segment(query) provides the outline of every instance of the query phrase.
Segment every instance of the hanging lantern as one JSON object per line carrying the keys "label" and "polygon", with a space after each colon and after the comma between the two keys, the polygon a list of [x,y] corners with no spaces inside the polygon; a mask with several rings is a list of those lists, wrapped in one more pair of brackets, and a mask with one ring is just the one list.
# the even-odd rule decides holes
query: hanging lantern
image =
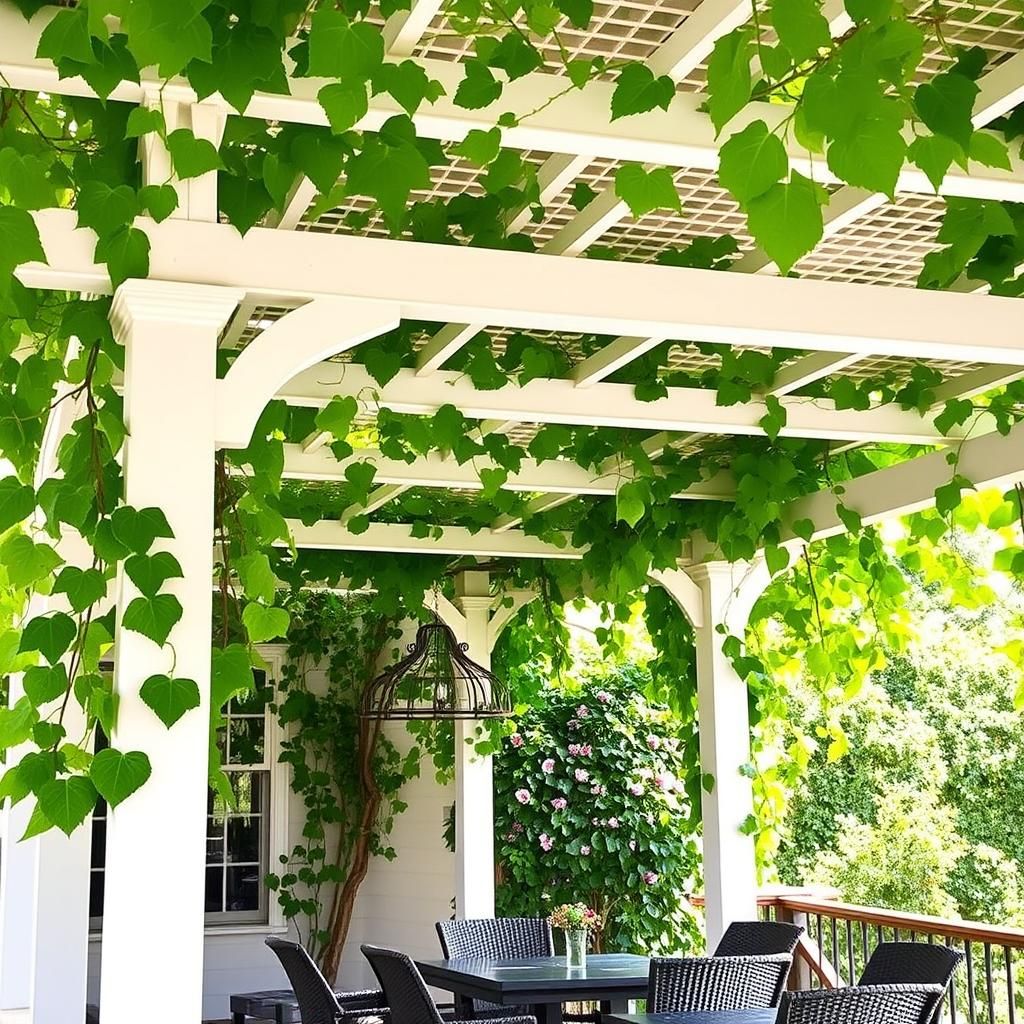
{"label": "hanging lantern", "polygon": [[386,670],[371,683],[364,694],[361,712],[363,717],[390,719],[477,719],[507,716],[512,713],[512,700],[507,686],[490,672],[468,658],[468,644],[458,642],[450,628],[438,621],[421,625],[406,657]]}

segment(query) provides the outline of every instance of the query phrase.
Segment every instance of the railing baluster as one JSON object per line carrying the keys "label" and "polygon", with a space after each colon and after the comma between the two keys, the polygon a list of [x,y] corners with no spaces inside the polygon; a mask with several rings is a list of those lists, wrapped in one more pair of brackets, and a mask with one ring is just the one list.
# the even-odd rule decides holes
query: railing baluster
{"label": "railing baluster", "polygon": [[1013,977],[1012,949],[1008,946],[1003,946],[1008,1000],[1008,1016],[1009,1024],[1015,1024],[1015,987]]}
{"label": "railing baluster", "polygon": [[817,943],[818,953],[819,981],[819,986],[824,988],[824,983],[820,980],[823,969],[823,942],[824,940],[822,928],[822,916],[819,912],[816,916]]}
{"label": "railing baluster", "polygon": [[[948,987],[948,997],[950,1024],[956,1024],[956,977],[954,976]],[[947,948],[953,948],[952,940],[947,939],[946,944]]]}
{"label": "railing baluster", "polygon": [[967,981],[967,989],[968,1013],[970,1024],[976,1024],[976,1005],[974,989],[974,977],[972,947],[972,943],[965,940],[965,961]]}
{"label": "railing baluster", "polygon": [[995,1003],[993,977],[991,943],[984,943],[983,947],[984,955],[986,992],[988,1001],[988,1010],[989,1024],[995,1024]]}
{"label": "railing baluster", "polygon": [[860,921],[860,928],[862,941],[861,942],[862,962],[861,966],[862,970],[865,968],[870,955],[868,948],[868,924],[864,921]]}
{"label": "railing baluster", "polygon": [[831,961],[835,970],[837,983],[841,980],[839,976],[842,963],[838,948],[838,926],[837,918],[833,916],[830,919],[830,927],[832,943],[832,950]]}
{"label": "railing baluster", "polygon": [[857,976],[855,969],[854,953],[853,922],[847,917],[845,924],[847,951],[848,977],[848,984],[853,985]]}

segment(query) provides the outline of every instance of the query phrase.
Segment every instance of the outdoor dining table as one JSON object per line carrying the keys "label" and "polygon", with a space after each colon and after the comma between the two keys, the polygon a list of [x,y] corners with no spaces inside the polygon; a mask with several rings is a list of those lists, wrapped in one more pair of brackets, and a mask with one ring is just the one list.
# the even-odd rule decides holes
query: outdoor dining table
{"label": "outdoor dining table", "polygon": [[648,957],[626,954],[589,954],[584,967],[567,969],[564,957],[508,959],[462,958],[432,961],[417,961],[417,966],[427,984],[460,997],[483,1000],[503,1005],[518,1006],[527,1005],[539,1024],[561,1024],[563,1002],[599,1001],[603,1013],[628,1012],[628,1000],[646,998],[649,966]]}
{"label": "outdoor dining table", "polygon": [[721,1011],[699,1011],[632,1014],[618,1013],[604,1017],[604,1024],[774,1024],[778,1011],[775,1007],[768,1009],[745,1009]]}

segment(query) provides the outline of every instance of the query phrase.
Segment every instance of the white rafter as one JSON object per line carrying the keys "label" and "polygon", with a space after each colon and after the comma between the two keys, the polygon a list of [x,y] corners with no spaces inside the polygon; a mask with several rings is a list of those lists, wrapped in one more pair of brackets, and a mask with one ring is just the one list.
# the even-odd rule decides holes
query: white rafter
{"label": "white rafter", "polygon": [[441,8],[443,0],[413,0],[408,10],[398,11],[391,15],[386,22],[383,31],[386,54],[395,57],[406,57],[411,56],[435,16]]}
{"label": "white rafter", "polygon": [[[271,301],[293,302],[319,296],[341,296],[397,303],[402,318],[442,322],[482,322],[501,327],[622,335],[680,337],[699,341],[1024,365],[1024,331],[1019,302],[1014,298],[720,272],[646,264],[564,259],[534,254],[372,238],[254,228],[243,237],[228,225],[167,220],[158,225],[141,217],[136,223],[150,238],[150,278],[236,287]],[[104,293],[111,289],[106,267],[94,261],[95,233],[77,228],[74,210],[46,210],[33,213],[48,262],[23,264],[16,272],[23,283],[39,288]]]}

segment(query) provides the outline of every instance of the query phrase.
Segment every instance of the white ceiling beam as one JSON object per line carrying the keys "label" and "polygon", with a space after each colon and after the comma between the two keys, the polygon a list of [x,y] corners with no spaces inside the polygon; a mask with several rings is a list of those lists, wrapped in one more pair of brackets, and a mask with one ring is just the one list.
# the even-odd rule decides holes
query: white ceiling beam
{"label": "white ceiling beam", "polygon": [[[513,148],[712,170],[717,169],[719,145],[712,123],[702,108],[705,96],[678,92],[667,111],[657,110],[611,123],[608,118],[615,82],[593,81],[583,90],[564,90],[561,80],[549,74],[532,73],[504,86],[501,109],[537,112],[503,133],[503,144]],[[83,96],[95,95],[81,78],[60,79],[52,62],[34,57],[40,34],[57,8],[45,9],[28,22],[10,5],[0,8],[0,70],[11,88]],[[458,142],[473,128],[492,129],[495,115],[490,109],[464,110],[452,101],[463,74],[460,63],[420,58],[418,64],[445,88],[446,96],[418,111],[414,121],[421,137]],[[290,80],[290,95],[256,92],[246,109],[246,116],[286,122],[328,125],[327,118],[316,97],[326,79],[296,78]],[[969,174],[957,168],[948,173],[940,191],[944,194],[1024,202],[1024,163],[1014,153],[1011,171],[974,166]],[[195,92],[183,78],[164,82],[153,71],[145,71],[141,83],[121,82],[111,94],[111,100],[140,103],[145,92],[156,90],[168,101],[197,102]],[[827,168],[787,135],[786,144],[792,166],[824,184],[837,183]],[[789,114],[785,106],[763,102],[749,103],[729,125],[732,131],[760,118],[775,127]],[[383,92],[372,99],[369,112],[356,127],[374,131],[403,108]],[[907,164],[896,183],[899,191],[930,193],[934,191],[923,172]],[[202,102],[235,113],[226,103],[212,96]]]}
{"label": "white ceiling beam", "polygon": [[697,6],[681,25],[645,62],[656,76],[666,76],[678,82],[684,79],[709,57],[717,40],[745,23],[751,16],[750,0],[706,0]]}
{"label": "white ceiling beam", "polygon": [[[524,422],[573,424],[590,426],[764,436],[760,421],[768,413],[764,402],[756,399],[736,406],[718,406],[714,389],[669,388],[667,396],[648,402],[636,400],[630,384],[601,383],[580,391],[567,380],[538,378],[521,387],[513,383],[491,391],[478,391],[463,374],[442,370],[428,379],[417,379],[413,370],[401,370],[385,387],[379,387],[362,366],[351,364],[332,380],[322,366],[303,371],[281,389],[278,396],[291,404],[322,407],[338,394],[352,395],[367,412],[386,407],[397,413],[431,415],[444,404],[452,404],[471,419],[508,418]],[[888,405],[865,411],[836,409],[830,400],[785,397],[779,399],[788,417],[781,436],[847,441],[889,441],[897,443],[940,444],[947,440],[927,416]]]}
{"label": "white ceiling beam", "polygon": [[444,363],[482,331],[486,329],[486,325],[452,324],[444,325],[417,353],[416,375],[426,376],[441,368]]}
{"label": "white ceiling beam", "polygon": [[389,56],[406,57],[411,56],[436,15],[442,7],[442,0],[413,0],[409,9],[396,12],[387,19],[383,31],[385,50]]}
{"label": "white ceiling beam", "polygon": [[575,366],[572,371],[571,378],[577,387],[584,388],[601,381],[610,376],[622,367],[630,363],[666,340],[660,337],[648,338],[620,337]]}
{"label": "white ceiling beam", "polygon": [[[150,279],[231,286],[278,302],[333,295],[397,303],[402,319],[487,324],[499,327],[674,338],[775,347],[1024,365],[1024,324],[1016,298],[750,275],[646,264],[563,259],[535,254],[394,240],[253,228],[243,238],[231,226],[169,219],[159,225],[140,217],[137,223],[150,239]],[[107,267],[94,262],[95,233],[77,228],[74,210],[46,210],[33,213],[48,262],[22,264],[16,275],[31,287],[109,294]],[[318,373],[336,381],[351,368],[327,363]],[[516,418],[497,411],[482,418]]]}
{"label": "white ceiling beam", "polygon": [[[541,205],[547,205],[563,193],[587,167],[591,162],[591,156],[556,153],[546,159],[537,172],[539,200]],[[531,222],[532,214],[531,206],[527,205],[517,212],[508,223],[507,227],[509,234],[520,231]]]}
{"label": "white ceiling beam", "polygon": [[1024,374],[1024,369],[1001,366],[985,366],[978,369],[944,381],[934,389],[935,397],[934,408],[941,409],[949,399],[966,399],[975,397],[1019,380]]}
{"label": "white ceiling beam", "polygon": [[864,358],[861,354],[817,352],[799,358],[778,371],[771,386],[767,389],[767,393],[778,397],[791,394],[824,377],[840,372]]}
{"label": "white ceiling beam", "polygon": [[533,516],[553,509],[574,499],[575,495],[552,493],[542,494],[529,501],[522,512],[515,514],[499,516],[492,524],[491,529],[496,533],[501,533],[519,526],[524,520]]}
{"label": "white ceiling beam", "polygon": [[[363,532],[356,534],[339,522],[326,520],[307,526],[298,520],[287,520],[296,548],[309,549],[383,552],[449,556],[474,555],[487,558],[499,557],[577,559],[582,557],[585,549],[573,547],[566,536],[561,545],[511,530],[499,533],[486,529],[473,532],[466,528],[455,526],[433,527],[429,537],[414,537],[411,524],[373,523]],[[277,546],[286,546],[283,541]]]}
{"label": "white ceiling beam", "polygon": [[[338,460],[326,451],[307,453],[298,445],[285,445],[284,479],[341,482],[345,480],[345,468],[356,463],[368,463],[376,468],[374,484],[389,486],[481,490],[480,471],[501,468],[490,457],[481,456],[462,464],[437,452],[418,457],[413,463],[388,458],[375,449],[359,449],[345,459]],[[541,463],[526,458],[517,472],[510,472],[502,489],[523,493],[549,491],[570,499],[579,495],[607,496],[615,493],[620,484],[634,478],[633,467],[625,466],[619,471],[605,474],[593,472],[568,460],[549,460]],[[730,473],[720,472],[710,478],[679,491],[674,497],[686,500],[732,500],[735,496],[735,485]]]}
{"label": "white ceiling beam", "polygon": [[318,193],[316,187],[305,175],[299,175],[289,192],[286,198],[284,206],[281,211],[274,210],[267,216],[266,227],[284,230],[295,230]]}
{"label": "white ceiling beam", "polygon": [[345,508],[339,517],[340,523],[346,523],[357,515],[370,515],[410,489],[411,484],[393,483],[387,483],[375,488],[368,496],[365,505],[351,505]]}

